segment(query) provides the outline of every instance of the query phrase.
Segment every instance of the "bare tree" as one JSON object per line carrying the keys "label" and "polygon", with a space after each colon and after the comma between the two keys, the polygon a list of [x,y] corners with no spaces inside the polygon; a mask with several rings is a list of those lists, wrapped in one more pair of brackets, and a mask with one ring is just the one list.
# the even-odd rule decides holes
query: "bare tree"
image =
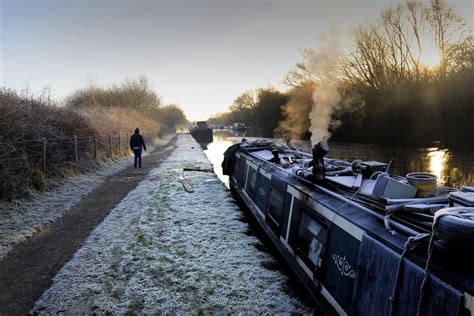
{"label": "bare tree", "polygon": [[450,45],[453,45],[461,40],[464,36],[464,24],[463,20],[459,15],[455,13],[453,9],[446,0],[431,0],[430,5],[425,10],[425,17],[430,24],[434,32],[435,37],[434,39],[436,47],[439,49],[441,55],[440,68],[440,73],[442,78],[446,78],[447,66],[447,50]]}
{"label": "bare tree", "polygon": [[415,79],[418,83],[421,78],[420,58],[423,53],[423,48],[421,38],[421,32],[423,28],[424,23],[423,14],[423,6],[419,0],[408,0],[407,3],[408,14],[407,15],[407,20],[411,27],[416,44],[417,50],[416,54],[412,53],[411,58],[414,67],[415,75]]}
{"label": "bare tree", "polygon": [[255,95],[254,92],[250,91],[246,91],[237,97],[229,108],[232,111],[240,111],[244,109],[254,109],[256,105]]}
{"label": "bare tree", "polygon": [[257,122],[254,114],[257,102],[256,95],[255,97],[255,92],[251,91],[246,91],[237,97],[229,107],[229,110],[231,114],[228,118],[231,122],[228,123],[240,122],[254,126],[258,123]]}
{"label": "bare tree", "polygon": [[311,71],[311,66],[309,65],[309,61],[311,57],[312,51],[311,49],[304,49],[302,53],[303,61],[296,64],[294,69],[290,70],[284,78],[283,83],[291,87],[297,87],[304,86],[308,82],[317,82],[320,80],[315,73]]}
{"label": "bare tree", "polygon": [[[441,55],[441,59],[438,70],[442,78],[446,77],[447,67],[454,68],[448,58],[454,57],[454,47],[463,48],[465,52],[469,45],[469,39],[464,37],[464,24],[462,20],[444,0],[432,0],[430,4],[425,6],[418,0],[409,0],[403,5],[396,5],[382,11],[380,19],[376,23],[362,26],[355,31],[355,45],[353,50],[345,64],[345,74],[349,82],[357,86],[370,87],[381,91],[388,87],[417,84],[424,80],[429,80],[428,74],[428,67],[421,63],[421,57],[424,52],[423,44],[424,40],[423,35],[430,37],[434,36],[433,40]],[[436,79],[432,75],[430,79]],[[464,41],[464,45],[459,44]]]}
{"label": "bare tree", "polygon": [[393,69],[394,51],[390,48],[389,44],[381,31],[379,26],[375,24],[368,24],[370,25],[358,27],[355,32],[355,48],[347,58],[343,68],[347,80],[356,87],[360,88],[369,87],[378,90],[383,90],[393,85],[396,81]]}
{"label": "bare tree", "polygon": [[466,37],[462,40],[456,43],[449,46],[446,51],[446,56],[447,62],[446,66],[447,68],[447,72],[451,74],[455,73],[459,73],[465,71],[474,71],[474,36],[471,35]]}

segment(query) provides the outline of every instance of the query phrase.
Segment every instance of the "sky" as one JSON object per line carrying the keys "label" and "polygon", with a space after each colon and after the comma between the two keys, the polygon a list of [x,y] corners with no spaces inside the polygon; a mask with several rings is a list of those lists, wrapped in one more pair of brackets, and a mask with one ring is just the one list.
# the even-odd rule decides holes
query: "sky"
{"label": "sky", "polygon": [[[343,45],[350,45],[350,33],[356,25],[375,20],[382,9],[399,2],[390,0],[325,0],[252,0],[177,0],[173,1],[129,0],[15,0],[0,0],[0,85],[18,89],[28,88],[35,93],[49,87],[55,99],[60,100],[77,89],[84,88],[92,84],[106,87],[129,78],[146,76],[165,102],[180,105],[190,120],[207,119],[211,114],[225,111],[235,98],[245,91],[272,86],[284,90],[283,78],[302,58],[301,52],[305,48],[315,47],[320,36],[335,29],[342,35]],[[472,29],[474,17],[472,0],[457,0],[451,3]]]}

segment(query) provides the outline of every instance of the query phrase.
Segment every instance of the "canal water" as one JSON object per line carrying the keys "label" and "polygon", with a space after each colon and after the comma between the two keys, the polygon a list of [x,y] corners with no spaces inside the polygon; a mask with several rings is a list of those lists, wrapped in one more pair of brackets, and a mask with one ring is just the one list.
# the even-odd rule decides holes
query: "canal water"
{"label": "canal water", "polygon": [[[392,159],[390,174],[406,175],[411,172],[428,172],[434,174],[438,177],[438,184],[448,186],[459,188],[466,185],[474,185],[474,150],[460,150],[445,148],[433,145],[432,147],[417,147],[387,146],[368,144],[329,142],[330,152],[327,157],[330,157],[352,161],[356,159],[369,160],[374,160],[387,163]],[[214,130],[213,142],[208,144],[201,144],[208,158],[212,162],[215,171],[219,178],[228,186],[228,177],[223,175],[221,166],[224,151],[233,144],[241,141],[242,137],[249,139],[255,139],[250,135],[243,133],[239,135],[234,134],[229,130]],[[309,141],[296,141],[291,144],[297,148],[310,153],[311,147]],[[268,139],[276,142],[283,143],[283,139]]]}

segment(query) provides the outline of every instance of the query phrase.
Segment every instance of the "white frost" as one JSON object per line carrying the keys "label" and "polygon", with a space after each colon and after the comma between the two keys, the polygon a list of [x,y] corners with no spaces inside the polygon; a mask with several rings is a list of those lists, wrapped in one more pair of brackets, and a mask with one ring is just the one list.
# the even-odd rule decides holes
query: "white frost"
{"label": "white frost", "polygon": [[[29,199],[10,202],[4,202],[0,203],[0,259],[4,258],[16,245],[24,241],[38,231],[60,218],[72,207],[91,192],[104,181],[107,176],[114,174],[133,164],[133,158],[126,157],[113,164],[105,164],[91,172],[79,175],[63,180],[53,191],[40,193]],[[163,144],[169,141],[171,135],[159,140],[157,144]]]}
{"label": "white frost", "polygon": [[210,169],[211,165],[197,143],[188,135],[181,135],[177,142],[178,149],[157,169],[152,170],[147,177],[116,206],[107,217],[91,234],[82,247],[54,278],[54,285],[35,303],[33,311],[46,314],[53,314],[63,311],[70,313],[123,313],[127,312],[148,313],[215,313],[247,313],[312,312],[297,300],[289,296],[283,289],[288,279],[281,271],[267,269],[262,266],[274,260],[270,255],[255,248],[260,242],[256,237],[245,235],[248,225],[239,220],[243,216],[224,186],[213,173],[191,171],[183,172],[195,193],[186,193],[178,179],[184,168]]}

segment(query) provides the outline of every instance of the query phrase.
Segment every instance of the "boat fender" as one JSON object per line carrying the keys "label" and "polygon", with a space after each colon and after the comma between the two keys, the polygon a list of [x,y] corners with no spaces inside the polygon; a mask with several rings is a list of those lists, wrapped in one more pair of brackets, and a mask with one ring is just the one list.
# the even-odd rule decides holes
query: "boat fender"
{"label": "boat fender", "polygon": [[435,217],[438,218],[438,224],[436,230],[436,235],[447,244],[458,248],[464,246],[473,249],[474,247],[474,207],[452,207],[450,208],[445,208],[440,210],[435,213]]}
{"label": "boat fender", "polygon": [[471,249],[474,244],[474,207],[452,207],[442,209],[435,213],[432,227],[432,231],[428,247],[426,265],[425,263],[424,276],[420,288],[420,293],[417,306],[416,316],[421,316],[423,314],[423,303],[430,272],[430,264],[434,247],[435,235],[446,243],[446,244],[456,246],[466,246]]}

